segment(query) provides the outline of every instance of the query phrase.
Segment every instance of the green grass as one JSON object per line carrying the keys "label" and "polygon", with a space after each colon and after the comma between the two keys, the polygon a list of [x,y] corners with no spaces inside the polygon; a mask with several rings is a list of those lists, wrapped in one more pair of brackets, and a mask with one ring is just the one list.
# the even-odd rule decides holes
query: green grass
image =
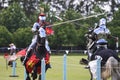
{"label": "green grass", "polygon": [[[90,76],[88,70],[83,68],[85,67],[84,66],[79,64],[79,60],[83,57],[87,58],[85,57],[87,56],[82,55],[82,56],[78,54],[79,55],[68,55],[67,58],[67,80],[89,80]],[[7,70],[6,67],[6,61],[3,56],[0,56],[0,80],[24,80],[24,68],[21,63],[19,59],[18,58],[17,63],[16,74],[20,77],[10,77],[8,76],[12,75],[12,68],[10,67],[9,66]],[[46,80],[63,80],[63,56],[53,55],[55,56],[51,56],[51,61],[50,59],[52,67],[52,68],[47,71],[46,76]]]}

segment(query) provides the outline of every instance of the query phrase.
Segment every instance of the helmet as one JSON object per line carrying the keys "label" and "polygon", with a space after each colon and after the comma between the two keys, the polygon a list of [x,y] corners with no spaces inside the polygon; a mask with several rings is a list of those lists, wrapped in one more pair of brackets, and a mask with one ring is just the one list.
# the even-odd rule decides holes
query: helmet
{"label": "helmet", "polygon": [[46,15],[43,13],[42,12],[39,16],[39,20],[41,21],[45,21],[46,19]]}
{"label": "helmet", "polygon": [[40,13],[39,17],[40,16],[47,16],[43,13]]}
{"label": "helmet", "polygon": [[105,25],[106,23],[106,19],[105,18],[101,18],[99,22],[100,27],[101,25]]}
{"label": "helmet", "polygon": [[12,43],[10,44],[8,45],[10,46],[14,46],[14,44]]}

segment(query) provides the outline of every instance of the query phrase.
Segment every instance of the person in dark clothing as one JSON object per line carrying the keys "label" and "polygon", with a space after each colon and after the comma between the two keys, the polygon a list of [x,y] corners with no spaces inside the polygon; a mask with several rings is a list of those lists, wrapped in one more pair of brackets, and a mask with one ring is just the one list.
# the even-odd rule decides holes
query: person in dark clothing
{"label": "person in dark clothing", "polygon": [[119,63],[120,61],[120,59],[117,53],[113,50],[109,49],[104,49],[106,50],[102,50],[98,52],[97,53],[92,55],[91,58],[91,60],[95,60],[97,55],[102,57],[101,65],[104,66],[107,61],[109,57],[113,56]]}

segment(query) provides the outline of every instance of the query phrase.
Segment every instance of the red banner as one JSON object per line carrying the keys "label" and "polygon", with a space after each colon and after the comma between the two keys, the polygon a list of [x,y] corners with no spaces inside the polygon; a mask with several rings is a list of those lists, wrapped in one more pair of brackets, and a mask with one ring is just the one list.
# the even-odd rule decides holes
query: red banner
{"label": "red banner", "polygon": [[46,27],[45,30],[46,30],[46,34],[49,35],[53,35],[54,33],[54,29],[53,31],[52,27]]}
{"label": "red banner", "polygon": [[31,73],[35,65],[36,64],[41,60],[37,59],[36,55],[33,54],[26,63],[26,68],[29,73]]}

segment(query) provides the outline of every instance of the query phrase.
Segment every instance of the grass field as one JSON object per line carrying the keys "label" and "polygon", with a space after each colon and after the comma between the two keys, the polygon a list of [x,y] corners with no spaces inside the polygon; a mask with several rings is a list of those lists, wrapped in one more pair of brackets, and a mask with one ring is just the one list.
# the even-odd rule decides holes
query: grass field
{"label": "grass field", "polygon": [[[84,66],[79,64],[79,60],[83,57],[87,58],[85,57],[87,56],[83,55],[82,56],[78,54],[79,55],[68,55],[67,58],[67,80],[89,80],[90,76],[88,70],[83,68],[85,67]],[[20,77],[10,77],[8,76],[12,75],[12,68],[10,67],[9,66],[7,70],[6,63],[6,61],[2,55],[0,57],[0,80],[24,80],[24,68],[21,63],[19,59],[15,62],[17,62],[16,74]],[[46,76],[46,80],[63,80],[63,56],[53,55],[52,54],[51,58],[50,62],[51,61],[52,68],[47,71]]]}

